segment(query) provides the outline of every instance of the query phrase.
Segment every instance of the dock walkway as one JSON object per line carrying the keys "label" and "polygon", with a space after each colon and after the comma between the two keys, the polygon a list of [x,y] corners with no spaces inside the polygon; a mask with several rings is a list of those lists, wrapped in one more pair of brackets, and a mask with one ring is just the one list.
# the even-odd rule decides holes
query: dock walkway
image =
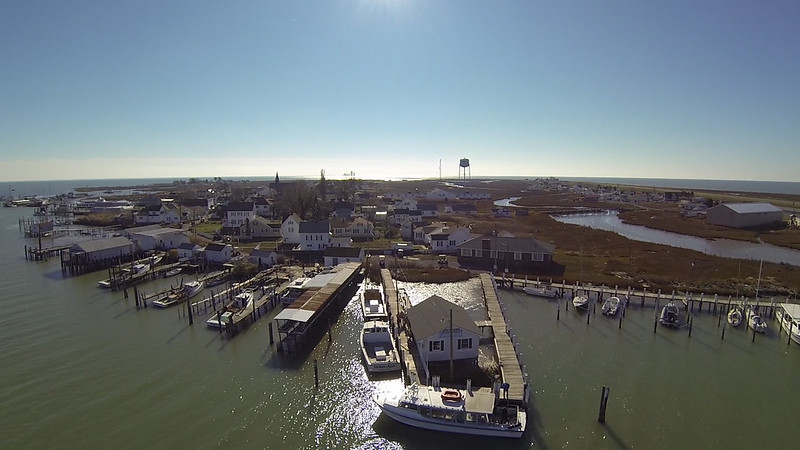
{"label": "dock walkway", "polygon": [[507,396],[508,400],[518,403],[526,403],[530,391],[514,345],[509,334],[506,319],[501,308],[492,276],[487,273],[481,273],[480,278],[485,302],[494,337],[494,342],[501,374],[501,382],[508,385],[508,391]]}

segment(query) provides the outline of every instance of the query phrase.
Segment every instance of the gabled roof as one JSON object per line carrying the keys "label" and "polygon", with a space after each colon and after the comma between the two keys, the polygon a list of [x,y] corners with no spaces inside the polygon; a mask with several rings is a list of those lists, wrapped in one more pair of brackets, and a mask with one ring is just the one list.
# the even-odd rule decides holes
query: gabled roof
{"label": "gabled roof", "polygon": [[182,233],[184,230],[174,228],[164,227],[158,227],[158,228],[136,231],[130,233],[130,235],[136,235],[154,237],[162,235],[166,235],[178,233]]}
{"label": "gabled roof", "polygon": [[769,203],[725,203],[720,205],[728,208],[740,214],[749,214],[769,212],[782,212],[783,210]]}
{"label": "gabled roof", "polygon": [[237,211],[252,212],[254,209],[254,202],[230,202],[226,207],[226,211]]}
{"label": "gabled roof", "polygon": [[395,209],[394,212],[395,215],[408,215],[412,216],[417,215],[422,215],[422,211],[420,210],[414,210],[406,209],[400,208],[402,209]]}
{"label": "gabled roof", "polygon": [[552,254],[556,246],[552,244],[532,238],[514,237],[494,236],[482,235],[468,240],[456,247],[460,249],[483,249],[483,241],[488,239],[491,249],[505,251],[507,248],[509,252],[534,253]]}
{"label": "gabled roof", "polygon": [[178,203],[186,207],[208,207],[208,200],[203,198],[189,198],[187,199],[179,199]]}
{"label": "gabled roof", "polygon": [[145,206],[142,210],[142,212],[156,212],[160,211],[163,205],[160,203],[156,204],[149,204]]}
{"label": "gabled roof", "polygon": [[305,221],[299,223],[299,233],[330,233],[330,223],[327,221]]}
{"label": "gabled roof", "polygon": [[324,251],[323,256],[330,257],[335,257],[358,258],[362,256],[363,249],[359,247],[329,247]]}
{"label": "gabled roof", "polygon": [[105,250],[125,247],[134,245],[132,241],[125,237],[118,236],[109,238],[90,240],[76,244],[70,248],[70,253],[77,253],[84,252],[88,253]]}
{"label": "gabled roof", "polygon": [[281,221],[271,220],[260,216],[256,216],[251,222],[257,222],[275,229],[279,229],[281,226]]}
{"label": "gabled roof", "polygon": [[255,249],[250,252],[250,257],[269,257],[274,254],[276,254],[275,251],[271,250],[263,249]]}
{"label": "gabled roof", "polygon": [[450,312],[452,309],[453,327],[462,329],[476,334],[480,334],[480,330],[473,319],[469,315],[464,308],[438,296],[434,295],[413,306],[406,311],[408,320],[411,325],[412,333],[416,340],[421,340],[449,328],[449,322]]}
{"label": "gabled roof", "polygon": [[191,243],[181,243],[177,248],[181,250],[193,250],[201,247],[197,244]]}
{"label": "gabled roof", "polygon": [[205,248],[206,251],[212,251],[219,252],[223,251],[226,247],[230,247],[230,245],[229,244],[209,243]]}
{"label": "gabled roof", "polygon": [[451,207],[452,211],[459,211],[463,212],[470,211],[477,211],[477,209],[476,205],[472,204],[452,204]]}
{"label": "gabled roof", "polygon": [[417,207],[418,210],[425,211],[437,211],[438,209],[437,205],[433,203],[419,203]]}

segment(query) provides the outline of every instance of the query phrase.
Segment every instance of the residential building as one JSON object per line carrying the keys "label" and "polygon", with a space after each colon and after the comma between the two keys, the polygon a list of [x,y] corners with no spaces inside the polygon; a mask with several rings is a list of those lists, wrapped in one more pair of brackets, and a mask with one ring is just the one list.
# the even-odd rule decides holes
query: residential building
{"label": "residential building", "polygon": [[278,255],[274,250],[262,249],[258,246],[252,250],[247,260],[252,263],[257,265],[259,269],[271,267],[277,263]]}
{"label": "residential building", "polygon": [[504,271],[508,271],[512,273],[534,273],[545,272],[552,266],[552,258],[555,246],[551,244],[532,238],[528,238],[505,236],[488,236],[484,235],[473,238],[457,246],[458,261],[461,266]]}
{"label": "residential building", "polygon": [[214,243],[209,243],[203,251],[205,260],[214,263],[226,263],[233,257],[233,248],[230,244]]}
{"label": "residential building", "polygon": [[299,225],[300,244],[295,248],[300,251],[324,251],[330,244],[331,233],[330,232],[330,223],[327,221],[302,221]]}
{"label": "residential building", "polygon": [[477,359],[480,340],[482,336],[479,328],[463,307],[455,304],[441,297],[434,295],[411,307],[406,312],[406,317],[420,356],[420,360],[424,362],[443,361],[449,360],[451,352],[454,360]]}
{"label": "residential building", "polygon": [[281,237],[284,243],[291,244],[300,244],[300,236],[299,227],[301,220],[297,214],[293,213],[285,218],[281,225]]}
{"label": "residential building", "polygon": [[189,237],[185,234],[184,230],[172,228],[158,227],[151,229],[145,229],[137,231],[130,231],[127,233],[130,239],[135,242],[139,251],[162,250],[177,249],[181,244],[189,242]]}
{"label": "residential building", "polygon": [[336,265],[348,262],[362,262],[365,256],[365,252],[363,248],[357,247],[328,247],[323,254],[324,266],[336,266]]}
{"label": "residential building", "polygon": [[239,228],[243,225],[247,225],[256,217],[255,206],[253,202],[231,202],[225,207],[226,215],[222,226],[229,228]]}

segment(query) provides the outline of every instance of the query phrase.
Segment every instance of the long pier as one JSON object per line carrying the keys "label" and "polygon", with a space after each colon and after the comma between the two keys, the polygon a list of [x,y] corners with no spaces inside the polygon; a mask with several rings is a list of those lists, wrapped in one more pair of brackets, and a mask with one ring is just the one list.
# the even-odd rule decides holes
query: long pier
{"label": "long pier", "polygon": [[505,398],[512,402],[525,405],[530,395],[530,387],[526,376],[523,372],[516,347],[509,332],[507,322],[498,298],[495,284],[492,275],[483,272],[480,276],[484,299],[489,319],[489,323],[493,332],[495,349],[500,369],[500,374]]}
{"label": "long pier", "polygon": [[[546,286],[557,291],[561,299],[571,300],[577,293],[586,293],[593,305],[600,304],[610,296],[617,296],[626,301],[626,306],[638,303],[640,307],[657,307],[669,301],[681,301],[690,312],[703,312],[704,305],[707,312],[718,313],[727,313],[732,307],[750,306],[757,307],[763,316],[769,316],[773,318],[778,305],[785,302],[793,302],[788,299],[764,298],[750,298],[746,296],[724,295],[686,292],[674,290],[667,292],[660,290],[637,290],[630,287],[589,285],[577,283],[571,284],[523,278],[499,277],[494,279],[498,287],[513,290],[522,289],[527,286]],[[569,309],[569,302],[564,303]]]}

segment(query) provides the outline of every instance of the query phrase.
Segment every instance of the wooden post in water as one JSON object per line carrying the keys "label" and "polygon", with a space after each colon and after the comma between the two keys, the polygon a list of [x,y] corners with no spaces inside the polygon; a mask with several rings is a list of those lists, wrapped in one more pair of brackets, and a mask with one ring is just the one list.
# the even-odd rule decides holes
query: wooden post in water
{"label": "wooden post in water", "polygon": [[318,363],[317,359],[314,359],[314,372],[315,384],[315,388],[318,388],[319,383],[318,368]]}
{"label": "wooden post in water", "polygon": [[189,323],[189,325],[193,325],[193,315],[191,307],[191,299],[187,298],[186,302],[187,304],[187,311]]}
{"label": "wooden post in water", "polygon": [[690,315],[689,319],[688,330],[688,337],[691,337],[692,331],[693,318]]}
{"label": "wooden post in water", "polygon": [[598,420],[599,423],[605,423],[606,410],[609,396],[610,389],[604,385],[602,388],[601,396],[599,413]]}
{"label": "wooden post in water", "polygon": [[648,288],[644,287],[641,299],[641,307],[644,307],[644,305],[647,293],[646,290]]}
{"label": "wooden post in water", "polygon": [[[723,327],[721,336],[721,340],[724,340],[726,328],[727,328],[727,320],[724,324],[723,322]],[[722,315],[721,313],[720,316]]]}
{"label": "wooden post in water", "polygon": [[269,322],[268,324],[269,336],[269,343],[271,347],[274,343],[273,332],[273,326],[272,322]]}
{"label": "wooden post in water", "polygon": [[619,323],[618,328],[620,329],[622,328],[622,324],[624,315],[624,311],[623,313],[619,318]]}
{"label": "wooden post in water", "polygon": [[134,291],[135,305],[137,308],[138,310],[139,306],[139,300],[138,289],[136,284],[134,284]]}
{"label": "wooden post in water", "polygon": [[787,345],[790,345],[791,341],[792,332],[793,330],[793,326],[794,322],[792,321],[790,321],[790,327],[787,334],[788,334]]}

